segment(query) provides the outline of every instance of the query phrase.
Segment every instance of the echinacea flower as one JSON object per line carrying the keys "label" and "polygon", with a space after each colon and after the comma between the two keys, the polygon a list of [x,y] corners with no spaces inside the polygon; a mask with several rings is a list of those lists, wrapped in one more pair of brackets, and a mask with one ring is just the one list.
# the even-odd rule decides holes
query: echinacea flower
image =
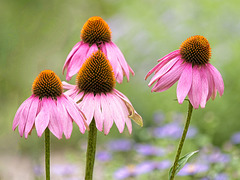
{"label": "echinacea flower", "polygon": [[33,83],[32,88],[32,95],[26,100],[22,104],[17,111],[14,120],[12,129],[15,130],[17,126],[21,137],[24,135],[26,139],[34,127],[36,128],[37,134],[40,137],[47,127],[58,139],[61,139],[63,132],[67,139],[70,138],[72,130],[72,122],[74,121],[79,127],[81,133],[84,133],[87,126],[84,114],[80,111],[76,104],[71,98],[64,94],[61,81],[57,75],[53,71],[49,70],[43,70],[37,77]]}
{"label": "echinacea flower", "polygon": [[71,85],[65,82],[63,84],[64,89],[70,90],[65,93],[74,99],[78,106],[83,112],[86,116],[88,126],[94,117],[97,129],[102,132],[104,125],[104,133],[108,134],[114,121],[120,133],[124,130],[125,122],[130,134],[132,131],[132,126],[130,118],[134,120],[138,124],[141,126],[143,125],[141,116],[136,112],[128,98],[123,94],[114,88],[115,84],[115,80],[113,71],[112,67],[107,58],[103,52],[99,50],[91,55],[85,62],[79,72],[76,79],[77,85]]}
{"label": "echinacea flower", "polygon": [[77,74],[84,62],[91,54],[99,49],[104,52],[108,59],[113,69],[114,74],[117,81],[120,84],[123,80],[123,76],[127,76],[127,80],[129,80],[129,76],[130,72],[134,75],[134,73],[130,66],[127,63],[122,53],[118,47],[112,42],[111,37],[111,31],[107,23],[100,17],[95,16],[88,19],[88,20],[84,25],[81,31],[81,41],[76,44],[68,55],[63,68],[63,73],[66,68],[67,70],[66,78],[68,82],[73,75]]}
{"label": "echinacea flower", "polygon": [[224,89],[224,85],[222,77],[218,70],[212,65],[209,62],[211,55],[210,46],[208,41],[205,37],[198,35],[189,38],[183,42],[179,49],[172,52],[160,59],[158,64],[147,74],[146,79],[154,72],[154,75],[148,85],[151,86],[155,81],[156,83],[151,90],[155,92],[160,92],[164,91],[168,89],[174,84],[178,81],[177,90],[177,98],[180,105],[184,100],[187,95],[191,103],[195,109],[198,109],[199,105],[204,108],[206,103],[210,98],[215,99],[217,91],[219,92],[220,96],[222,96]]}

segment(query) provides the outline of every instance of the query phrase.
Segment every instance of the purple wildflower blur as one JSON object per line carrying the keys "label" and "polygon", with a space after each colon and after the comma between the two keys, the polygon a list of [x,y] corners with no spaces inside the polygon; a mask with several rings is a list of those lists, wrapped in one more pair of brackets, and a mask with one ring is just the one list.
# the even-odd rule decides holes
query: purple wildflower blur
{"label": "purple wildflower blur", "polygon": [[149,144],[138,144],[134,146],[136,147],[135,148],[138,153],[145,156],[163,156],[165,154],[165,150],[162,148],[158,148],[160,147],[153,146]]}
{"label": "purple wildflower blur", "polygon": [[236,132],[238,133],[234,133],[231,138],[231,142],[234,144],[240,144],[240,132]]}
{"label": "purple wildflower blur", "polygon": [[178,175],[181,176],[195,175],[196,174],[206,172],[209,170],[209,165],[205,164],[191,163],[193,164],[188,163],[179,171]]}
{"label": "purple wildflower blur", "polygon": [[116,139],[118,140],[113,140],[109,142],[108,142],[107,146],[109,150],[114,151],[128,151],[132,149],[132,141],[125,139]]}
{"label": "purple wildflower blur", "polygon": [[96,158],[97,160],[103,162],[107,162],[111,160],[112,158],[112,154],[110,152],[106,151],[99,151],[98,153],[97,151]]}

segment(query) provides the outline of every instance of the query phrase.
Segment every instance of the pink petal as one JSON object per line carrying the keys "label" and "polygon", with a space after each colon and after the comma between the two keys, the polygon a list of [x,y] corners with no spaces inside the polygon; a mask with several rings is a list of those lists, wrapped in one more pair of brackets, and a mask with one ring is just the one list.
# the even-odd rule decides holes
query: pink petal
{"label": "pink petal", "polygon": [[94,94],[92,93],[88,93],[90,94],[86,94],[81,102],[78,103],[78,106],[82,111],[85,115],[87,119],[87,124],[89,125],[91,122],[93,118],[94,112],[95,103],[94,100]]}
{"label": "pink petal", "polygon": [[80,69],[85,60],[86,60],[87,54],[89,50],[89,45],[85,43],[82,43],[79,47],[78,49],[73,56],[69,64],[66,78],[68,82],[70,80],[72,76],[76,74]]}
{"label": "pink petal", "polygon": [[62,120],[59,112],[58,111],[56,103],[56,100],[54,100],[50,98],[47,99],[49,107],[48,111],[49,109],[50,118],[48,126],[49,129],[53,134],[54,135],[59,139],[63,138],[62,137],[63,130],[62,125],[62,121],[60,120]]}
{"label": "pink petal", "polygon": [[193,79],[191,88],[188,95],[189,99],[191,103],[195,109],[198,109],[199,106],[202,98],[202,83],[200,74],[199,69],[199,68],[196,64],[193,68],[193,70],[192,79]]}
{"label": "pink petal", "polygon": [[63,98],[65,102],[64,101],[65,105],[65,106],[69,115],[71,116],[73,121],[77,124],[81,133],[84,133],[87,127],[88,130],[88,124],[87,126],[86,118],[82,111],[78,108],[76,103],[70,98],[67,96],[65,96],[64,95],[65,99]]}
{"label": "pink petal", "polygon": [[208,101],[212,95],[213,97],[214,95],[213,100],[216,96],[215,87],[213,78],[211,73],[208,67],[206,66],[204,67],[206,75],[208,82],[208,94],[207,99],[206,101]]}
{"label": "pink petal", "polygon": [[20,136],[22,137],[25,130],[25,128],[27,121],[29,113],[29,110],[31,106],[32,102],[34,98],[34,96],[30,96],[30,98],[28,98],[26,104],[25,104],[23,109],[22,110],[20,115],[19,124],[18,128]]}
{"label": "pink petal", "polygon": [[35,120],[35,125],[38,136],[41,137],[42,133],[44,132],[47,127],[49,123],[50,118],[49,105],[47,100],[48,99],[44,97],[43,99],[42,97],[42,106],[39,113],[38,114]]}
{"label": "pink petal", "polygon": [[121,105],[119,103],[119,99],[117,99],[110,93],[107,95],[109,99],[110,108],[110,112],[112,115],[112,117],[120,133],[122,133],[123,132],[125,123],[123,113],[121,111]]}
{"label": "pink petal", "polygon": [[[108,53],[106,55],[108,59],[112,66],[113,70],[116,80],[120,83],[123,82],[120,80],[123,79],[123,74],[122,70],[123,71],[121,66],[119,62],[118,61],[116,54],[116,53],[112,48],[111,44],[109,43],[104,43],[102,46],[103,49],[106,49],[106,53]],[[119,79],[120,76],[121,79]]]}
{"label": "pink petal", "polygon": [[68,114],[67,109],[66,111],[66,106],[67,106],[69,105],[64,103],[66,102],[63,100],[64,96],[63,98],[64,94],[63,96],[57,98],[57,106],[60,118],[61,118],[62,125],[64,136],[65,134],[66,139],[69,139],[71,135],[73,127],[72,123],[72,119],[71,118]]}
{"label": "pink petal", "polygon": [[89,49],[85,57],[84,58],[85,60],[91,56],[91,55],[97,51],[98,51],[98,48],[96,44],[93,44]]}
{"label": "pink petal", "polygon": [[101,100],[101,95],[97,94],[95,96],[94,103],[95,101],[94,113],[94,117],[96,124],[97,129],[100,131],[104,130],[103,129],[103,117],[102,113]]}
{"label": "pink petal", "polygon": [[118,47],[112,42],[108,43],[111,45],[114,52],[116,53],[118,62],[119,62],[123,70],[125,75],[126,75],[128,82],[129,80],[129,66],[126,61],[123,54],[122,53]]}
{"label": "pink petal", "polygon": [[78,43],[74,45],[74,46],[68,55],[64,64],[63,68],[62,72],[63,70],[63,75],[66,68],[67,68],[70,62],[72,57],[75,53],[79,47],[82,42],[78,42]]}
{"label": "pink petal", "polygon": [[177,61],[178,63],[179,58],[175,58],[171,60],[162,67],[153,77],[148,85],[149,86],[151,86],[154,82],[160,78],[169,71],[170,71],[170,70],[176,63]]}
{"label": "pink petal", "polygon": [[168,54],[162,58],[158,60],[159,63],[153,68],[149,71],[145,78],[145,81],[154,71],[155,73],[155,74],[166,64],[173,59],[178,58],[180,58],[179,50],[175,50],[177,51],[174,51]]}
{"label": "pink petal", "polygon": [[101,99],[102,111],[104,122],[103,121],[104,125],[104,134],[107,135],[110,131],[111,128],[113,124],[113,120],[112,115],[110,110],[111,106],[110,108],[108,93],[106,95],[102,93],[101,95]]}
{"label": "pink petal", "polygon": [[181,61],[177,61],[177,62],[167,73],[162,76],[161,77],[157,82],[152,89],[152,91],[156,92],[160,92],[164,91],[168,89],[174,84],[175,84],[180,77],[181,73],[182,75],[183,70],[185,67],[185,66]]}
{"label": "pink petal", "polygon": [[223,95],[224,89],[224,83],[221,75],[217,69],[212,65],[211,64],[207,64],[207,65],[209,69],[212,74],[214,81],[215,87],[218,91],[221,97]]}
{"label": "pink petal", "polygon": [[26,106],[27,108],[27,103],[28,105],[31,100],[33,96],[34,95],[31,96],[22,103],[18,109],[15,115],[13,123],[12,130],[15,130],[16,128],[19,124],[19,123],[21,116],[22,112],[25,108]]}
{"label": "pink petal", "polygon": [[200,104],[201,108],[205,108],[206,103],[208,95],[209,92],[207,91],[209,90],[208,81],[207,73],[206,72],[207,70],[205,66],[202,66],[200,70],[200,75],[202,83],[202,96]]}
{"label": "pink petal", "polygon": [[192,64],[188,63],[184,63],[186,64],[184,69],[179,79],[179,81],[177,87],[177,95],[178,101],[181,105],[182,104],[190,89],[192,84]]}
{"label": "pink petal", "polygon": [[172,59],[177,56],[180,55],[180,50],[178,50],[180,49],[176,50],[168,54],[162,58],[158,60],[158,62],[163,61],[167,59],[170,59],[168,60]]}
{"label": "pink petal", "polygon": [[38,106],[39,108],[40,99],[37,97],[33,97],[33,100],[31,106],[29,110],[29,112],[25,128],[25,138],[27,138],[29,133],[32,129],[34,126],[35,119],[37,114]]}

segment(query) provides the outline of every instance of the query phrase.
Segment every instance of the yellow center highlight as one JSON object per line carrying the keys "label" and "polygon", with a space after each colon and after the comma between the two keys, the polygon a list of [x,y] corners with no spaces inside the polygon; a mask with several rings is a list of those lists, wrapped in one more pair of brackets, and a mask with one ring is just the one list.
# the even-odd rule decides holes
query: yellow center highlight
{"label": "yellow center highlight", "polygon": [[56,99],[56,97],[61,95],[63,91],[62,84],[60,79],[53,71],[49,70],[45,70],[41,72],[34,81],[32,87],[33,94],[37,96],[41,99],[44,97],[50,97]]}
{"label": "yellow center highlight", "polygon": [[87,93],[95,93],[93,94],[102,93],[106,93],[112,91],[115,85],[115,79],[112,67],[110,63],[103,52],[99,50],[91,55],[85,62],[81,68],[78,74],[76,79],[78,87],[81,91],[83,91]]}
{"label": "yellow center highlight", "polygon": [[87,22],[84,25],[81,31],[81,40],[82,38],[83,42],[91,44],[90,45],[90,46],[95,43],[98,44],[103,42],[107,42],[111,41],[111,31],[108,25],[101,17],[95,16],[90,18],[89,18]]}
{"label": "yellow center highlight", "polygon": [[197,35],[189,38],[182,43],[180,47],[180,53],[182,57],[186,62],[191,63],[194,65],[203,65],[209,62],[211,55],[211,49],[208,41],[205,37],[198,35]]}

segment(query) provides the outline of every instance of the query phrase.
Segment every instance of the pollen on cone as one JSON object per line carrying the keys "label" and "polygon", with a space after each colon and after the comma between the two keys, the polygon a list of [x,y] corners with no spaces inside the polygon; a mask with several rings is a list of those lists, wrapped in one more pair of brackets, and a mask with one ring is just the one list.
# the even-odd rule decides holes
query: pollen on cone
{"label": "pollen on cone", "polygon": [[39,98],[48,97],[56,98],[57,97],[61,95],[63,91],[62,84],[60,79],[53,71],[49,70],[45,70],[41,72],[34,81],[32,86],[32,90],[34,95],[39,96]]}
{"label": "pollen on cone", "polygon": [[194,65],[202,65],[208,63],[211,56],[211,51],[210,46],[208,41],[205,37],[198,35],[197,35],[189,38],[182,43],[180,47],[180,53],[182,57],[185,61],[193,64]]}
{"label": "pollen on cone", "polygon": [[112,41],[111,40],[111,31],[108,25],[101,17],[95,16],[90,18],[89,18],[87,22],[84,25],[81,31],[81,40],[82,38],[83,42],[88,43],[91,45],[95,43],[108,42]]}
{"label": "pollen on cone", "polygon": [[115,85],[115,79],[112,67],[103,52],[99,50],[91,55],[85,62],[79,72],[77,78],[77,84],[80,90],[86,92],[93,92],[94,94],[99,93],[104,93],[112,91]]}

